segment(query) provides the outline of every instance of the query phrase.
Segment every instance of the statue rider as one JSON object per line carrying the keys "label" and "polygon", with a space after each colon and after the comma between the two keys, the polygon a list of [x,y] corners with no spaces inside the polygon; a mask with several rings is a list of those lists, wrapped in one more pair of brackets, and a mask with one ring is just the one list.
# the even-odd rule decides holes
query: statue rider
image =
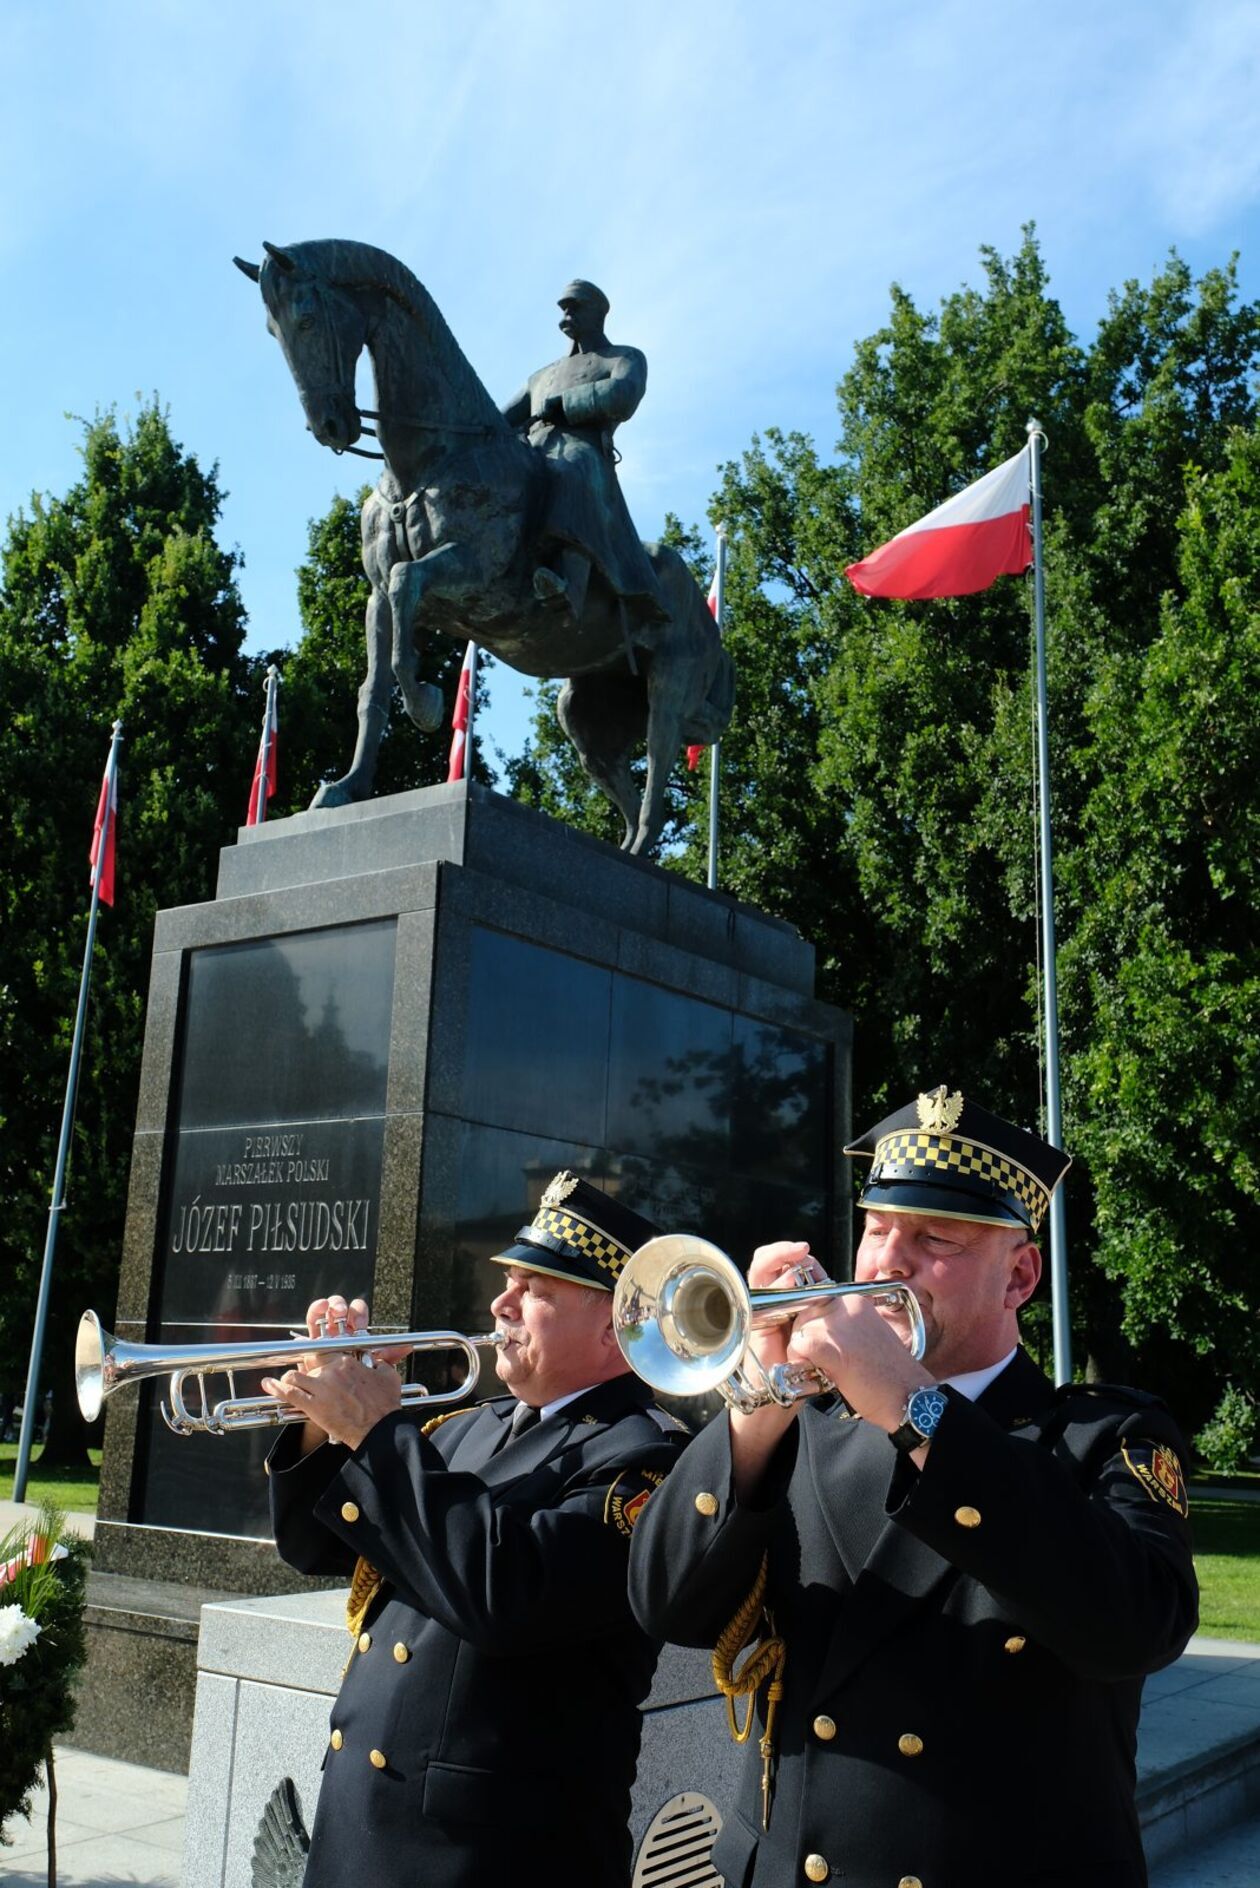
{"label": "statue rider", "polygon": [[594,284],[580,279],[568,283],[559,298],[561,331],[572,341],[568,355],[535,372],[502,410],[506,419],[551,461],[548,498],[540,536],[549,560],[534,571],[533,590],[540,603],[581,618],[593,564],[633,619],[653,621],[666,617],[653,571],[633,525],[616,477],[613,438],[617,425],[634,414],[646,388],[647,362],[641,351],[609,341],[603,329],[610,302]]}

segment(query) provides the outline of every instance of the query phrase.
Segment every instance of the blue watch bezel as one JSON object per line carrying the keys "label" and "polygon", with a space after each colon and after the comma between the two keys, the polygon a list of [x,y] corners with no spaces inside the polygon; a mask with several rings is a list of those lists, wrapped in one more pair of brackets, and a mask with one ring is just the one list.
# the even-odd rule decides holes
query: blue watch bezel
{"label": "blue watch bezel", "polygon": [[901,1426],[890,1436],[894,1446],[901,1452],[910,1453],[932,1440],[944,1415],[948,1401],[946,1393],[938,1384],[917,1387],[908,1397]]}

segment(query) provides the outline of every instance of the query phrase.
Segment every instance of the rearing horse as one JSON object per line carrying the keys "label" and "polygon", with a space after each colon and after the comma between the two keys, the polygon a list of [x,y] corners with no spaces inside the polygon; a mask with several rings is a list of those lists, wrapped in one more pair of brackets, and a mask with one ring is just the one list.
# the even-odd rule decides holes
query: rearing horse
{"label": "rearing horse", "polygon": [[[465,358],[432,298],[413,274],[389,254],[365,243],[327,240],[266,249],[262,265],[236,262],[261,287],[269,331],[279,340],[315,438],[338,453],[356,449],[364,417],[374,418],[385,469],[362,511],[363,564],[372,590],[366,613],[367,672],[358,697],[358,739],[349,772],[319,789],[311,806],[337,806],[370,796],[394,679],[413,722],[430,732],[442,721],[442,692],[420,675],[424,632],[474,640],[525,675],[566,678],[557,703],[558,718],[588,774],[624,814],[626,850],[650,849],[662,829],[668,778],[682,745],[719,740],[733,705],[733,667],[698,588],[680,555],[664,545],[645,545],[667,615],[660,622],[633,622],[596,572],[576,623],[539,602],[531,591],[549,479],[561,474],[509,426]],[[359,412],[354,370],[364,347],[373,360],[376,412]],[[647,786],[640,796],[630,762],[646,738]]]}

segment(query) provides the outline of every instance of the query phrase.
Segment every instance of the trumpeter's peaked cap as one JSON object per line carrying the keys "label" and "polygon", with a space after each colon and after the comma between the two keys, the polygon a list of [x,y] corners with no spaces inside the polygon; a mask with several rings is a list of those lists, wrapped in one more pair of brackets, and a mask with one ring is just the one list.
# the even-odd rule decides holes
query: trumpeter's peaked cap
{"label": "trumpeter's peaked cap", "polygon": [[1023,1227],[1035,1234],[1072,1158],[1036,1135],[993,1114],[942,1084],[886,1118],[846,1148],[847,1155],[872,1160],[859,1203],[861,1207]]}
{"label": "trumpeter's peaked cap", "polygon": [[612,1291],[625,1261],[640,1245],[657,1236],[657,1227],[632,1209],[571,1172],[561,1170],[546,1187],[533,1220],[517,1232],[515,1243],[494,1256],[493,1262],[518,1269],[545,1273],[596,1289]]}

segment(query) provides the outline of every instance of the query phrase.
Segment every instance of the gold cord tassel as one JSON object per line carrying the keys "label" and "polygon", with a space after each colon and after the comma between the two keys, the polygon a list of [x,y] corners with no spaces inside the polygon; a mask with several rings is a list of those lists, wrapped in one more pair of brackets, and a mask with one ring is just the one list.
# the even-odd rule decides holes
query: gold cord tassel
{"label": "gold cord tassel", "polygon": [[362,1630],[368,1613],[384,1583],[381,1573],[365,1558],[360,1556],[356,1564],[346,1604],[346,1619],[347,1629],[353,1639],[357,1640]]}
{"label": "gold cord tassel", "polygon": [[[775,1724],[778,1706],[783,1696],[786,1644],[775,1632],[772,1614],[764,1604],[768,1572],[768,1554],[764,1554],[753,1588],[721,1635],[711,1657],[715,1684],[726,1700],[729,1726],[734,1742],[747,1743],[754,1723],[757,1690],[769,1678],[765,1730],[758,1745],[762,1759],[762,1827],[768,1829],[772,1788]],[[748,1700],[744,1721],[740,1724],[735,1701],[745,1696]],[[737,1660],[751,1646],[740,1672],[734,1671]]]}

